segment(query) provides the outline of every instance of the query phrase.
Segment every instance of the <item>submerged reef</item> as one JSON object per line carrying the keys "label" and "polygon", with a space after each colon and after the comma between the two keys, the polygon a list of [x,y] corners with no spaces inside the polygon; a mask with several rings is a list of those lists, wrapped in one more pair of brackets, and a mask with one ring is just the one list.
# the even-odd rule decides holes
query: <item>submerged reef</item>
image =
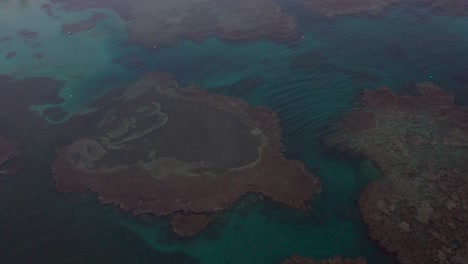
{"label": "submerged reef", "polygon": [[360,196],[359,204],[364,220],[369,226],[370,235],[389,251],[396,254],[402,264],[418,263],[467,263],[468,257],[468,108],[455,104],[453,95],[430,83],[420,83],[415,88],[419,95],[397,95],[387,88],[365,91],[360,105],[339,124],[328,140],[328,144],[372,160],[381,171],[382,177],[368,185]]}
{"label": "submerged reef", "polygon": [[16,141],[9,141],[4,138],[0,136],[0,175],[15,175],[20,168],[21,166],[20,162],[14,161],[14,158],[17,153],[18,147],[20,146],[20,142]]}
{"label": "submerged reef", "polygon": [[169,74],[154,73],[148,75],[137,83],[128,87],[113,90],[111,94],[99,100],[91,106],[88,114],[74,117],[70,122],[77,128],[75,141],[58,149],[58,157],[52,166],[55,176],[57,189],[64,192],[82,192],[88,190],[98,193],[103,204],[118,204],[122,209],[136,213],[150,213],[156,215],[175,215],[172,225],[175,232],[183,236],[191,236],[208,225],[212,212],[224,210],[245,194],[257,193],[288,206],[300,209],[309,209],[308,202],[312,196],[320,190],[318,179],[306,171],[302,163],[285,159],[282,154],[281,131],[278,119],[272,110],[262,107],[251,107],[240,99],[213,94],[193,87],[181,88]]}
{"label": "submerged reef", "polygon": [[78,10],[100,8],[111,9],[118,13],[123,20],[127,22],[131,41],[141,43],[150,48],[177,44],[178,40],[185,39],[200,41],[212,35],[228,41],[243,41],[261,38],[267,38],[279,41],[289,41],[298,39],[297,26],[295,19],[284,12],[274,0],[240,0],[236,1],[224,0],[175,0],[171,1],[131,0],[110,1],[102,0],[50,0],[55,3],[61,3],[64,10]]}
{"label": "submerged reef", "polygon": [[464,0],[449,0],[451,1],[443,0],[417,0],[423,4],[429,5],[435,12],[444,14],[457,15],[468,15],[468,1]]}
{"label": "submerged reef", "polygon": [[464,0],[412,0],[408,1],[396,0],[300,0],[306,8],[314,11],[319,12],[328,17],[333,17],[341,15],[361,14],[378,15],[382,14],[386,9],[393,5],[408,2],[429,6],[434,12],[450,15],[468,15],[468,1]]}
{"label": "submerged reef", "polygon": [[72,23],[63,24],[62,27],[62,33],[67,34],[72,34],[79,33],[79,32],[91,30],[93,28],[97,25],[98,21],[106,18],[106,15],[102,13],[96,12],[89,18],[85,20]]}
{"label": "submerged reef", "polygon": [[393,4],[402,1],[400,0],[299,0],[303,2],[304,6],[308,9],[319,12],[328,17],[333,17],[341,15],[345,15],[365,13],[375,15],[380,14],[389,6]]}
{"label": "submerged reef", "polygon": [[12,51],[10,52],[9,52],[5,55],[5,59],[8,60],[15,58],[17,56],[17,52],[13,51]]}
{"label": "submerged reef", "polygon": [[344,259],[340,257],[332,258],[334,259],[318,260],[313,260],[315,259],[294,255],[296,256],[293,256],[287,260],[281,263],[284,264],[366,264],[367,262],[364,258],[352,259]]}
{"label": "submerged reef", "polygon": [[42,125],[47,122],[36,112],[31,110],[31,106],[49,104],[58,104],[63,102],[63,98],[59,97],[59,92],[63,85],[61,81],[43,77],[29,78],[18,80],[6,75],[0,75],[0,134],[8,138],[26,134],[32,131],[37,131],[39,125]]}
{"label": "submerged reef", "polygon": [[17,80],[9,76],[0,75],[0,171],[0,175],[15,175],[22,166],[23,156],[21,162],[18,160],[17,155],[20,145],[25,146],[29,143],[24,141],[24,136],[32,131],[40,131],[46,123],[42,117],[37,112],[31,111],[30,107],[34,105],[59,103],[63,100],[57,95],[62,86],[62,82],[48,78],[30,78]]}

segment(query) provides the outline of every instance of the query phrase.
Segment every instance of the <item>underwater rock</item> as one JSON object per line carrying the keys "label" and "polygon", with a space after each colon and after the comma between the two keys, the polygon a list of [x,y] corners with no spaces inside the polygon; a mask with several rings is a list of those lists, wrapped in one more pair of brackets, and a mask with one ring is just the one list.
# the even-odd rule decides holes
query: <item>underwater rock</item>
{"label": "underwater rock", "polygon": [[41,7],[41,9],[45,11],[49,17],[53,17],[54,15],[52,8],[53,7],[49,4],[42,4]]}
{"label": "underwater rock", "polygon": [[8,53],[7,53],[6,57],[5,55],[6,60],[9,60],[15,57],[16,57],[17,53],[18,52],[12,51]]}
{"label": "underwater rock", "polygon": [[193,234],[208,223],[199,214],[208,214],[226,209],[247,193],[257,193],[290,207],[306,210],[310,208],[307,201],[321,189],[318,179],[306,171],[302,163],[285,159],[282,154],[281,131],[278,119],[272,110],[262,107],[251,107],[240,99],[213,94],[193,87],[181,88],[169,74],[156,73],[148,75],[132,86],[113,90],[111,94],[90,105],[92,112],[72,118],[69,122],[76,123],[76,137],[69,145],[57,149],[58,157],[52,166],[55,176],[57,189],[66,192],[90,190],[99,194],[101,202],[114,204],[134,213],[150,213],[159,216],[182,212],[184,216],[176,216],[173,223],[176,231],[182,235]]}
{"label": "underwater rock", "polygon": [[305,7],[311,10],[319,12],[328,17],[333,17],[341,15],[359,14],[366,13],[364,14],[378,15],[384,12],[386,8],[393,4],[402,1],[400,0],[299,0],[302,1]]}
{"label": "underwater rock", "polygon": [[33,31],[24,29],[19,31],[16,33],[26,39],[32,39],[36,38],[39,34],[40,33]]}
{"label": "underwater rock", "polygon": [[172,227],[175,233],[179,235],[179,236],[188,237],[196,235],[199,231],[205,229],[211,220],[208,216],[201,214],[193,214],[191,215],[179,215],[175,216],[171,222]]}
{"label": "underwater rock", "polygon": [[294,255],[296,256],[293,256],[289,259],[281,263],[284,264],[366,264],[367,262],[364,258],[352,259],[342,259],[341,257],[337,257],[332,259],[320,260],[315,260],[311,258],[301,257],[303,256]]}
{"label": "underwater rock", "polygon": [[382,178],[368,185],[363,192],[359,200],[360,209],[365,221],[369,226],[370,235],[389,251],[396,254],[401,263],[466,263],[468,256],[468,108],[455,104],[453,95],[430,83],[422,83],[415,86],[419,95],[396,95],[387,88],[365,91],[360,104],[353,112],[337,125],[336,130],[328,139],[328,144],[364,157],[373,161],[382,173]]}
{"label": "underwater rock", "polygon": [[20,145],[20,142],[16,141],[9,141],[4,138],[0,136],[0,175],[15,175],[19,169],[20,169],[21,165],[20,163],[16,161],[12,161],[17,153],[17,151]]}
{"label": "underwater rock", "polygon": [[106,18],[106,15],[102,13],[97,12],[92,15],[89,19],[72,23],[64,24],[62,26],[62,33],[67,34],[73,34],[84,31],[88,31],[96,26],[98,21],[102,19]]}
{"label": "underwater rock", "polygon": [[111,9],[118,13],[123,20],[127,22],[131,41],[141,43],[150,48],[177,44],[182,38],[197,41],[201,41],[212,35],[227,41],[242,41],[267,38],[283,42],[290,42],[298,39],[297,25],[294,17],[286,14],[274,0],[240,0],[236,1],[224,0],[185,0],[163,1],[141,0],[100,1],[92,0],[51,0],[55,3],[62,3],[65,10],[80,10],[96,8],[102,8]]}

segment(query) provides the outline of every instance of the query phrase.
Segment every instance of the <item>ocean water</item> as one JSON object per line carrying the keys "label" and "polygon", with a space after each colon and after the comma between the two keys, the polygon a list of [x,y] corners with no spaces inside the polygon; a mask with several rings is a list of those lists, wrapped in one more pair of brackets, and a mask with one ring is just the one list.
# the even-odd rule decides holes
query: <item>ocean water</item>
{"label": "ocean water", "polygon": [[[468,104],[468,85],[460,82],[454,76],[468,73],[468,18],[437,15],[422,7],[406,5],[392,8],[382,17],[350,16],[328,19],[305,10],[288,0],[279,1],[286,10],[297,17],[303,37],[296,45],[284,45],[265,40],[231,44],[211,37],[200,43],[182,40],[176,46],[152,49],[126,43],[125,24],[112,11],[102,11],[108,16],[92,30],[71,35],[61,32],[61,24],[87,19],[93,11],[79,12],[65,12],[54,8],[54,17],[49,16],[39,7],[45,0],[23,5],[14,0],[0,2],[0,36],[13,36],[13,40],[0,42],[0,74],[7,74],[19,79],[36,76],[52,77],[66,82],[60,94],[65,100],[61,105],[70,116],[113,87],[134,81],[147,72],[156,71],[171,72],[182,85],[193,84],[213,92],[242,98],[252,105],[266,105],[276,111],[282,123],[286,157],[303,161],[308,169],[319,176],[323,185],[323,193],[312,200],[313,212],[298,212],[257,197],[245,197],[225,213],[220,213],[209,227],[195,238],[181,239],[170,232],[169,219],[145,215],[137,217],[124,213],[112,206],[101,206],[94,194],[63,194],[56,191],[49,166],[55,155],[50,145],[57,144],[54,133],[37,129],[25,141],[34,143],[23,150],[26,165],[17,177],[0,177],[0,263],[203,263],[210,264],[233,263],[279,263],[293,253],[323,259],[339,255],[346,257],[366,257],[370,263],[394,263],[395,259],[369,238],[358,211],[356,200],[364,186],[380,175],[371,163],[326,148],[323,143],[330,127],[351,110],[356,99],[363,90],[387,86],[403,92],[417,82],[432,81],[455,94],[459,103]],[[23,28],[39,32],[38,39],[25,41],[15,33]],[[18,56],[8,61],[2,58],[10,51],[16,51]],[[41,112],[51,105],[31,106],[31,111]],[[37,53],[43,53],[41,60],[34,57]]]}

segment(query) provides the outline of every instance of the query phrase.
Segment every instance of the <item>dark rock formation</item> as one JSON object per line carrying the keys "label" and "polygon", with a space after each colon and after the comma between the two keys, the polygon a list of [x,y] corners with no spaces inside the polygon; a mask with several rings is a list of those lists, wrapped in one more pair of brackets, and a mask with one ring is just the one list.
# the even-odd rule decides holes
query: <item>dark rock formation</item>
{"label": "dark rock formation", "polygon": [[382,178],[370,184],[364,191],[359,200],[360,208],[365,221],[369,226],[370,235],[390,252],[395,253],[402,264],[425,263],[467,263],[468,257],[468,108],[456,105],[453,96],[431,83],[424,83],[416,85],[420,96],[396,95],[386,88],[364,92],[361,105],[339,124],[335,133],[330,136],[328,143],[372,160],[382,172]]}

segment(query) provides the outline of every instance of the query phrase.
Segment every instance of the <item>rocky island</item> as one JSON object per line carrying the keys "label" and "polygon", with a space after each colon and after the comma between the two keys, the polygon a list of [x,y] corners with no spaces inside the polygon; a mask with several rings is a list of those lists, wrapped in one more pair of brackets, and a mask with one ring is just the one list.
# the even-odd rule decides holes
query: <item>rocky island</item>
{"label": "rocky island", "polygon": [[352,259],[344,259],[340,257],[332,258],[334,259],[318,260],[320,261],[316,260],[313,259],[295,255],[281,263],[284,264],[366,264],[367,262],[364,258]]}
{"label": "rocky island", "polygon": [[50,0],[54,3],[58,3],[66,10],[82,10],[100,8],[113,10],[127,23],[131,41],[141,43],[150,48],[177,44],[181,40],[185,39],[199,41],[211,36],[215,36],[227,41],[243,41],[261,38],[267,38],[283,42],[288,42],[298,39],[298,33],[295,18],[283,12],[282,8],[272,0],[240,0],[236,1],[224,0],[175,0],[171,1],[133,0],[108,1],[104,0]]}
{"label": "rocky island", "polygon": [[75,131],[76,139],[68,145],[58,148],[58,157],[53,164],[57,188],[64,192],[82,192],[88,190],[98,193],[102,203],[119,205],[122,209],[136,213],[150,213],[158,216],[167,215],[174,216],[172,224],[174,231],[181,236],[191,236],[207,226],[213,213],[227,208],[244,195],[255,192],[292,208],[309,209],[308,200],[321,189],[317,178],[306,171],[302,163],[285,159],[282,154],[281,131],[278,119],[272,110],[262,107],[252,107],[239,99],[214,94],[192,87],[181,88],[169,74],[156,73],[148,75],[132,86],[118,89],[90,106],[90,113],[75,117],[70,122],[79,129]]}
{"label": "rocky island", "polygon": [[328,144],[372,160],[381,171],[382,177],[365,188],[359,200],[359,204],[364,220],[369,226],[370,235],[389,251],[396,254],[402,264],[427,263],[465,264],[468,259],[468,108],[455,104],[453,95],[430,83],[421,83],[414,88],[419,95],[397,95],[387,88],[365,91],[360,105],[338,125],[336,131],[330,136]]}

